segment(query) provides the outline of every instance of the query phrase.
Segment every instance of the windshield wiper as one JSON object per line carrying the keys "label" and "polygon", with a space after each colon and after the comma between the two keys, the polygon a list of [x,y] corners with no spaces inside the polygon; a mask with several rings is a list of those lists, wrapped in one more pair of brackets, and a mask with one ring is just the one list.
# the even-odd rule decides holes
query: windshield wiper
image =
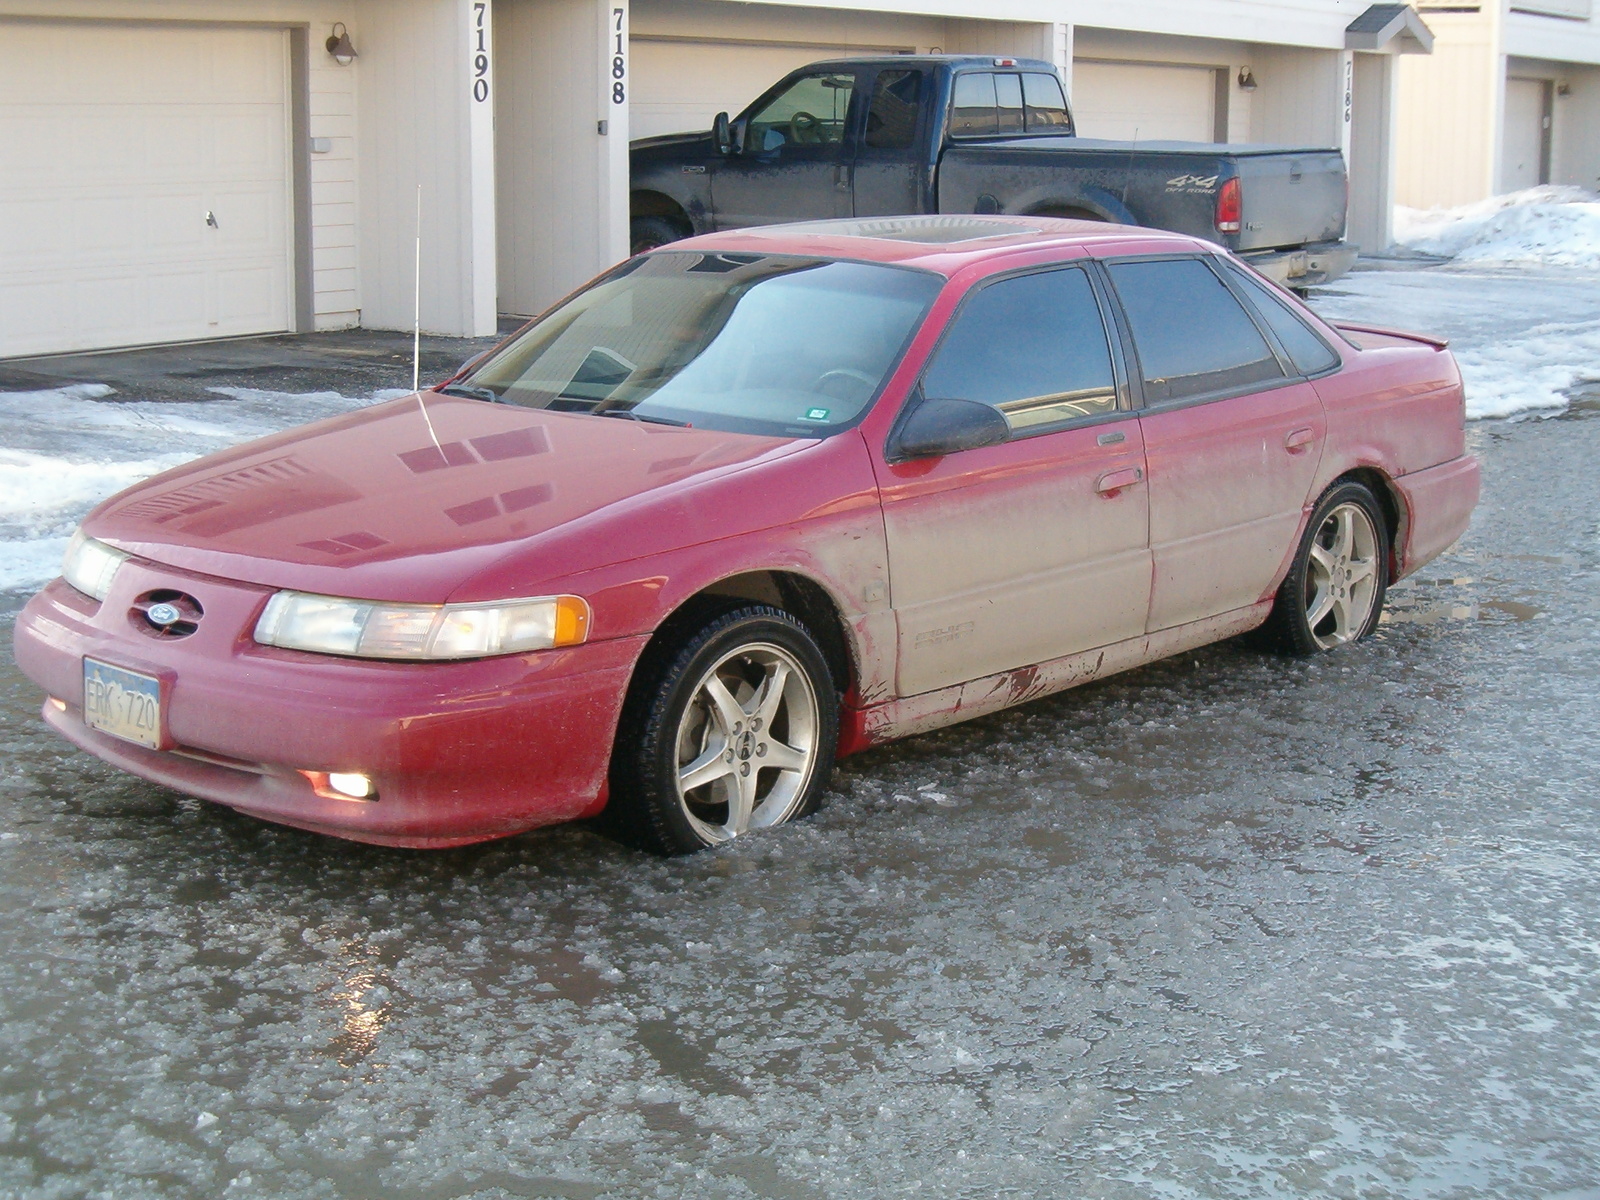
{"label": "windshield wiper", "polygon": [[631,410],[616,408],[601,408],[590,410],[590,415],[621,418],[636,421],[679,427],[691,427],[689,422],[659,416],[639,414]]}
{"label": "windshield wiper", "polygon": [[448,383],[433,390],[441,394],[472,398],[493,403],[503,403],[501,397],[488,388],[481,388],[459,383]]}

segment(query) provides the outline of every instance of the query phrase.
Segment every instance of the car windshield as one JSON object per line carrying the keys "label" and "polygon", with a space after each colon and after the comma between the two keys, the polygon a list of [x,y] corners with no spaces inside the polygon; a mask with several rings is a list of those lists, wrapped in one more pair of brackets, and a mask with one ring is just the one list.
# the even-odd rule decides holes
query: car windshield
{"label": "car windshield", "polygon": [[854,423],[876,395],[940,288],[941,278],[925,271],[863,263],[751,254],[660,252],[630,260],[546,316],[457,382],[456,388],[527,407],[615,415],[719,430],[782,436],[822,437]]}

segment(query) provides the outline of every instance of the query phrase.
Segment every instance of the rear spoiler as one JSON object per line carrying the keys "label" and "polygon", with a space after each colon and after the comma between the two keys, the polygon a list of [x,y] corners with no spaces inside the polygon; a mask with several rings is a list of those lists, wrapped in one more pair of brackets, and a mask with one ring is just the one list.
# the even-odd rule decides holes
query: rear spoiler
{"label": "rear spoiler", "polygon": [[1392,337],[1413,341],[1429,345],[1441,350],[1448,348],[1450,343],[1448,339],[1414,332],[1398,330],[1383,327],[1340,321],[1330,322],[1334,328],[1345,331]]}

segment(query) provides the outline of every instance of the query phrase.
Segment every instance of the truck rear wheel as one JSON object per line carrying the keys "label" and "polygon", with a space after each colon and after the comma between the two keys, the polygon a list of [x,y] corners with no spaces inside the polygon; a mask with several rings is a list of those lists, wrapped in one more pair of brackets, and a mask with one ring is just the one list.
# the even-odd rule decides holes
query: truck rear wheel
{"label": "truck rear wheel", "polygon": [[630,220],[630,241],[631,253],[637,255],[681,239],[688,235],[666,218],[651,216],[636,216]]}

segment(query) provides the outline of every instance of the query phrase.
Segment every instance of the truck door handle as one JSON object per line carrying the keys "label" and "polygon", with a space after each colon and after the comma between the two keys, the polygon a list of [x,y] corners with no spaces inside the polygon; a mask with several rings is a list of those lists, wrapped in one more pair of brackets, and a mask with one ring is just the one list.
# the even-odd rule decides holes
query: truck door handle
{"label": "truck door handle", "polygon": [[1285,436],[1284,443],[1285,448],[1291,453],[1299,453],[1306,449],[1315,439],[1315,431],[1307,426],[1292,431]]}
{"label": "truck door handle", "polygon": [[850,168],[843,164],[835,164],[834,169],[834,184],[837,190],[849,190],[850,186],[849,172]]}
{"label": "truck door handle", "polygon": [[1109,498],[1125,488],[1140,483],[1144,477],[1143,468],[1129,467],[1106,473],[1099,478],[1096,484],[1096,492]]}

